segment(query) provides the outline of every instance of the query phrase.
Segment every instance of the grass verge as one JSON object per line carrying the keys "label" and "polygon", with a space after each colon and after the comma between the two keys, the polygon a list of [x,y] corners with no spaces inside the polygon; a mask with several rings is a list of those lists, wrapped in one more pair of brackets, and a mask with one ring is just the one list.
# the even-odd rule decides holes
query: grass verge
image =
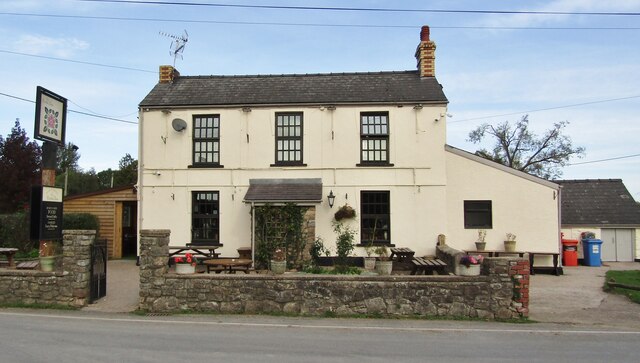
{"label": "grass verge", "polygon": [[632,301],[640,304],[640,270],[627,270],[623,271],[611,270],[606,272],[605,287],[604,286],[605,291],[627,296]]}

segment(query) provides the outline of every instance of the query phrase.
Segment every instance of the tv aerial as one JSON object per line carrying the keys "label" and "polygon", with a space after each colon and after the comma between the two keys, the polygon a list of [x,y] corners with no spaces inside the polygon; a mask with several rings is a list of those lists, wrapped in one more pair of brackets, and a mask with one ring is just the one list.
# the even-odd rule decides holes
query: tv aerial
{"label": "tv aerial", "polygon": [[160,35],[173,39],[170,47],[171,51],[170,50],[170,55],[174,57],[174,61],[173,66],[175,67],[176,58],[180,57],[180,59],[184,59],[183,58],[182,54],[186,45],[188,41],[188,34],[186,30],[184,30],[183,35],[179,36],[166,33],[162,32],[159,32]]}

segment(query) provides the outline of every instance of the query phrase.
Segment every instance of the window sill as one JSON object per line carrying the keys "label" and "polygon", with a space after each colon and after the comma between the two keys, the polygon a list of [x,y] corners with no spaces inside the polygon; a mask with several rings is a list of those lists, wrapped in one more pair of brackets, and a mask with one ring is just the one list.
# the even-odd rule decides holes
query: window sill
{"label": "window sill", "polygon": [[224,165],[216,164],[198,164],[194,165],[188,165],[188,168],[224,168]]}
{"label": "window sill", "polygon": [[270,164],[270,167],[305,167],[308,165],[304,163],[276,163],[274,164]]}
{"label": "window sill", "polygon": [[383,163],[374,162],[370,163],[359,163],[355,165],[358,167],[392,167],[395,165],[392,163]]}
{"label": "window sill", "polygon": [[368,243],[364,243],[356,244],[355,247],[363,247],[365,248],[370,246],[373,247],[385,246],[388,247],[395,247],[396,245],[391,243],[375,242],[371,245]]}

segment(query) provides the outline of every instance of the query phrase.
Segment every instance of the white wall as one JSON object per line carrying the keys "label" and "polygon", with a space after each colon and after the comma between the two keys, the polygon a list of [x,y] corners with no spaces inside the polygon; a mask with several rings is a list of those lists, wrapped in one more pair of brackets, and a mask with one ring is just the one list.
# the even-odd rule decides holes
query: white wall
{"label": "white wall", "polygon": [[[486,249],[497,250],[504,250],[504,241],[507,233],[517,234],[517,251],[560,252],[558,209],[559,200],[556,185],[544,181],[538,182],[532,181],[531,177],[509,173],[453,152],[446,152],[447,170],[447,208],[448,224],[447,243],[458,249],[474,249],[478,234],[478,229],[464,229],[464,200],[492,200],[493,227],[486,230]],[[551,258],[541,258],[536,257],[536,265],[551,265]]]}
{"label": "white wall", "polygon": [[[235,256],[237,247],[250,246],[250,206],[243,202],[251,178],[321,178],[325,197],[331,189],[336,196],[334,208],[330,209],[325,198],[316,210],[316,235],[324,239],[325,245],[334,246],[335,239],[331,226],[331,220],[338,207],[347,203],[356,209],[358,217],[352,224],[359,230],[360,190],[389,190],[391,198],[391,229],[392,243],[404,247],[412,247],[419,255],[434,254],[437,235],[446,231],[446,216],[442,211],[446,208],[444,143],[445,133],[444,106],[427,106],[416,111],[412,107],[341,107],[333,111],[316,107],[284,108],[253,108],[250,113],[237,109],[171,110],[167,113],[156,110],[141,110],[140,185],[141,192],[140,229],[170,229],[172,244],[178,245],[190,242],[191,210],[191,191],[220,191],[220,242],[225,246],[219,250],[223,256]],[[395,167],[356,167],[360,160],[359,112],[384,111],[389,112],[390,136],[390,161]],[[302,111],[304,115],[304,167],[270,167],[274,162],[274,137],[275,112]],[[192,116],[219,113],[221,143],[220,162],[225,168],[187,168],[192,162]],[[176,132],[170,127],[173,118],[182,118],[189,124],[184,132]],[[364,256],[364,250],[360,248],[355,252]]]}

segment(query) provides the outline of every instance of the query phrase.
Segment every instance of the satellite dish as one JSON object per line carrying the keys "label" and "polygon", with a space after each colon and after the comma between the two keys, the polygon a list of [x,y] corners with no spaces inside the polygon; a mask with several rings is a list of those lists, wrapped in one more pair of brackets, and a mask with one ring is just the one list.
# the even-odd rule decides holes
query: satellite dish
{"label": "satellite dish", "polygon": [[187,127],[187,122],[181,119],[177,118],[172,121],[172,126],[175,131],[180,132],[186,129]]}

